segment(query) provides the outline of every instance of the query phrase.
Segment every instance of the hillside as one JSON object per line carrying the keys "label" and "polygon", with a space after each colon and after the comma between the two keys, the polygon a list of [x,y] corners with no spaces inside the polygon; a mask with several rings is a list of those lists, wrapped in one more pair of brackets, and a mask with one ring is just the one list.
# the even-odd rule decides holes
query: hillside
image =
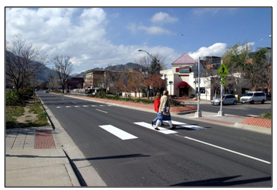
{"label": "hillside", "polygon": [[[118,71],[127,71],[132,68],[137,68],[139,69],[144,67],[138,64],[129,62],[129,63],[124,64],[120,64],[106,67],[105,69],[109,70]],[[82,72],[76,75],[73,76],[75,77],[83,77],[85,80],[86,73],[87,71],[83,72]],[[98,68],[93,68],[96,69],[100,69]]]}

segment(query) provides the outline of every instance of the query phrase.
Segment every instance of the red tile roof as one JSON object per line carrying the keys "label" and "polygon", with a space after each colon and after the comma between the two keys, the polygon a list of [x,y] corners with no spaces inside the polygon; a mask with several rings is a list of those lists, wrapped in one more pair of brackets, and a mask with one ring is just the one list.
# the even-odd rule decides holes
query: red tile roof
{"label": "red tile roof", "polygon": [[196,61],[192,58],[186,53],[185,53],[172,63],[173,67],[175,65],[181,65],[190,64],[194,64]]}

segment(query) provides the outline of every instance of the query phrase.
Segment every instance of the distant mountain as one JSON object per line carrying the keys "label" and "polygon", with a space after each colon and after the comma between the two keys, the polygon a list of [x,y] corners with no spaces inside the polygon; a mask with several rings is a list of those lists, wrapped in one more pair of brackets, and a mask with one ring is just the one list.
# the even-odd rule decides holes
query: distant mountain
{"label": "distant mountain", "polygon": [[106,69],[116,71],[128,71],[130,69],[141,69],[144,67],[138,64],[129,62],[130,63],[126,63],[125,65],[120,64],[118,65],[110,66],[106,67]]}
{"label": "distant mountain", "polygon": [[[35,61],[36,62],[31,63],[35,65],[40,65],[39,68],[41,72],[38,74],[36,76],[37,79],[43,81],[47,81],[47,78],[51,72],[51,69],[50,69],[43,64],[40,63]],[[9,57],[14,57],[15,55],[11,52],[6,50],[6,60]]]}
{"label": "distant mountain", "polygon": [[[109,70],[118,71],[128,71],[130,69],[140,69],[144,67],[138,64],[129,62],[130,63],[123,64],[125,65],[121,64],[115,65],[106,67],[105,69]],[[81,77],[85,79],[86,75],[86,72],[90,70],[88,70],[83,72],[82,72],[78,74],[75,74],[72,76],[77,77]],[[96,69],[100,69],[98,68],[93,68]]]}

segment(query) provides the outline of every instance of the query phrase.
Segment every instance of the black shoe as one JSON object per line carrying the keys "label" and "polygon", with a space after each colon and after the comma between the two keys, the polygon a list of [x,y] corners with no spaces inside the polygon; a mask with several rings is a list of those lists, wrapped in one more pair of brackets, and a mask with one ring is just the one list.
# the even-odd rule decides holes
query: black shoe
{"label": "black shoe", "polygon": [[170,126],[170,129],[175,129],[177,127],[174,125],[173,124],[171,128]]}
{"label": "black shoe", "polygon": [[155,122],[151,121],[152,126],[155,124],[153,123]]}
{"label": "black shoe", "polygon": [[156,130],[160,130],[157,126],[155,129]]}

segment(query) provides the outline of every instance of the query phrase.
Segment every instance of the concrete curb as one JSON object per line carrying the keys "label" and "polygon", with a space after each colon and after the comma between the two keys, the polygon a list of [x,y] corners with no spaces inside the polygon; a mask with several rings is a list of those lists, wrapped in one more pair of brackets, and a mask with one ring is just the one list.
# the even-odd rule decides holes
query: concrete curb
{"label": "concrete curb", "polygon": [[[57,149],[58,147],[62,148],[70,162],[73,169],[75,173],[76,177],[82,186],[107,186],[106,184],[98,174],[80,150],[64,129],[59,122],[48,108],[43,102],[44,101],[40,100],[50,120],[52,125],[55,130],[53,131],[53,135],[56,145]],[[82,161],[77,161],[79,160],[84,160]]]}
{"label": "concrete curb", "polygon": [[246,129],[244,130],[249,130],[265,134],[271,135],[272,131],[271,133],[271,128],[260,127],[258,126],[243,124],[239,122],[236,122],[234,125],[235,128]]}

